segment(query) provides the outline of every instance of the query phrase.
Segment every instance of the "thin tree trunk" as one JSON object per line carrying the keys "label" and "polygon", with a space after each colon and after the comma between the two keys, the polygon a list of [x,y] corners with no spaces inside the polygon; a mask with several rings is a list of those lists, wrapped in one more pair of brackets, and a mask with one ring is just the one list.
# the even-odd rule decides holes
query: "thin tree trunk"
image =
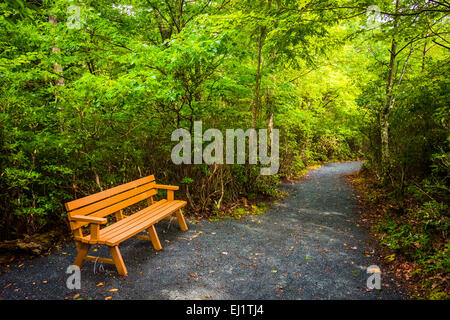
{"label": "thin tree trunk", "polygon": [[[54,71],[59,74],[63,71],[62,67],[58,65],[59,64],[55,62],[54,67]],[[58,23],[56,17],[54,16],[49,16],[49,21],[52,25],[56,25]],[[64,78],[62,77],[60,77],[57,82],[57,85],[64,85]],[[52,48],[52,52],[56,54],[59,52],[59,48],[53,46]]]}
{"label": "thin tree trunk", "polygon": [[[380,122],[381,154],[381,158],[382,172],[384,177],[387,175],[389,167],[390,160],[389,145],[389,116],[390,112],[394,105],[395,101],[395,95],[393,94],[394,78],[394,72],[397,52],[397,46],[398,46],[395,33],[398,25],[397,20],[394,23],[394,34],[392,40],[390,54],[390,58],[388,74],[386,88],[386,98],[385,103],[381,111],[380,116]],[[399,6],[399,0],[396,0],[396,5],[395,12],[397,13]]]}
{"label": "thin tree trunk", "polygon": [[255,87],[254,98],[251,111],[252,111],[252,120],[251,127],[254,128],[256,127],[257,110],[258,111],[260,107],[260,96],[259,98],[260,92],[261,72],[262,50],[262,45],[264,29],[261,25],[259,28],[259,33],[257,43],[258,49],[257,68],[255,78]]}
{"label": "thin tree trunk", "polygon": [[[423,52],[422,61],[422,67],[421,71],[423,72],[425,71],[426,57],[428,50],[429,50],[428,45],[428,38],[430,34],[430,32],[429,28],[427,28],[427,32],[424,38],[425,40]],[[430,25],[430,20],[431,19],[427,18],[428,22],[428,25]]]}
{"label": "thin tree trunk", "polygon": [[273,127],[273,112],[271,112],[269,116],[268,123],[268,137],[270,137]]}
{"label": "thin tree trunk", "polygon": [[[269,107],[268,124],[267,122],[268,137],[270,137],[273,128],[274,116],[274,112],[273,101],[272,96],[273,98],[274,94],[271,89],[267,88],[267,95],[269,103],[268,102]],[[273,74],[273,82],[275,85],[276,81],[276,76],[277,75]],[[270,138],[269,139],[270,142]]]}
{"label": "thin tree trunk", "polygon": [[389,68],[386,89],[386,100],[380,116],[381,138],[381,158],[383,170],[386,169],[389,163],[389,115],[395,101],[395,98],[393,94],[393,83],[394,85],[393,77],[395,65],[395,60],[396,56],[395,53],[397,48],[397,44],[395,39],[392,40]]}

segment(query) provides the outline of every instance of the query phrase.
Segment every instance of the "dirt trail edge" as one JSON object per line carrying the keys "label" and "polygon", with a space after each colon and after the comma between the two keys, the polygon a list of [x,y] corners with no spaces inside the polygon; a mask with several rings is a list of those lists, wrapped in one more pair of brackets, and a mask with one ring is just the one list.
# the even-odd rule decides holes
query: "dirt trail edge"
{"label": "dirt trail edge", "polygon": [[[69,290],[66,285],[67,278],[66,269],[73,262],[76,252],[73,242],[48,257],[37,258],[20,265],[2,269],[0,275],[0,297],[4,299],[104,299],[108,297],[115,299],[320,299],[404,299],[408,297],[391,280],[391,276],[381,272],[381,290],[367,290],[368,266],[378,264],[366,230],[359,226],[358,205],[352,189],[340,176],[360,169],[361,162],[330,163],[309,172],[305,180],[296,184],[283,184],[282,188],[291,195],[271,206],[263,215],[253,216],[240,220],[204,221],[194,224],[188,222],[189,232],[182,232],[175,223],[161,222],[156,227],[164,249],[157,253],[149,242],[132,239],[121,244],[121,251],[130,275],[124,279],[117,275],[114,266],[86,261],[81,270],[81,290]],[[101,247],[97,251],[91,250],[92,255],[109,256],[108,251]]]}

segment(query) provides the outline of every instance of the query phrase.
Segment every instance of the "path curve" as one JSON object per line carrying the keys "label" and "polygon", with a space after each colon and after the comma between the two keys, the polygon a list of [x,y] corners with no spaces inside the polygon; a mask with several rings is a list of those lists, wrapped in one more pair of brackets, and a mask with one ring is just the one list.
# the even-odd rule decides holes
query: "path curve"
{"label": "path curve", "polygon": [[[203,221],[195,224],[189,223],[189,232],[182,233],[177,225],[161,222],[156,226],[164,249],[157,253],[148,242],[134,239],[128,240],[121,245],[121,251],[130,275],[122,281],[112,265],[104,265],[102,270],[92,262],[85,262],[82,268],[81,290],[69,290],[66,286],[66,269],[73,261],[76,251],[72,243],[47,257],[36,258],[19,266],[1,269],[0,280],[0,297],[4,299],[72,299],[76,293],[83,299],[103,299],[111,295],[113,299],[204,299],[211,296],[216,299],[402,299],[407,296],[390,280],[390,276],[382,273],[382,290],[369,290],[365,287],[367,279],[366,267],[377,263],[367,232],[358,223],[359,218],[356,198],[350,186],[340,176],[360,169],[361,162],[330,163],[309,172],[306,179],[299,183],[281,185],[291,195],[271,206],[264,214],[239,220]],[[95,254],[108,256],[108,251],[101,248]],[[110,289],[120,289],[110,293]]]}

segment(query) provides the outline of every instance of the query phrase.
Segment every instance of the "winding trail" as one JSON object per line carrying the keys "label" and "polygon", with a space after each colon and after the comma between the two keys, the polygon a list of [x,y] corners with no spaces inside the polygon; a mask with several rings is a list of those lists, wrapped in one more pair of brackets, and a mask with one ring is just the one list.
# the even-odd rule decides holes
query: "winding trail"
{"label": "winding trail", "polygon": [[[368,276],[365,269],[370,265],[376,265],[377,261],[366,230],[358,225],[358,208],[356,198],[351,188],[340,176],[358,170],[361,165],[360,161],[343,163],[330,163],[309,172],[306,179],[299,183],[281,185],[291,195],[271,206],[263,215],[253,216],[240,220],[203,221],[193,224],[188,220],[189,232],[182,233],[176,224],[161,222],[156,227],[164,249],[157,253],[148,242],[132,239],[123,243],[120,248],[130,275],[124,280],[118,276],[113,265],[104,265],[103,269],[92,262],[85,262],[82,268],[81,290],[70,290],[66,288],[66,269],[73,261],[76,251],[73,243],[47,257],[36,258],[27,262],[22,266],[2,269],[0,275],[0,297],[7,299],[72,299],[78,292],[83,299],[103,299],[108,296],[117,299],[205,299],[206,295],[218,299],[403,299],[407,296],[390,280],[390,276],[382,273],[382,290],[367,290],[366,283]],[[95,254],[108,256],[108,251],[101,248]],[[107,291],[114,288],[119,289],[116,293]],[[104,285],[96,287],[101,281]]]}

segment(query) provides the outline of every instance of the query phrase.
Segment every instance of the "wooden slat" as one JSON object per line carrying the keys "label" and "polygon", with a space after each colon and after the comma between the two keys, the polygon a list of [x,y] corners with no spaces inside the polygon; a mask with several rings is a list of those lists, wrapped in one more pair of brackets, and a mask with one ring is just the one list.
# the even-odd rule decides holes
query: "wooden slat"
{"label": "wooden slat", "polygon": [[143,225],[148,227],[149,226],[148,222],[150,218],[162,212],[166,212],[168,208],[175,204],[166,202],[159,207],[155,209],[150,210],[146,210],[143,214],[133,220],[129,219],[128,223],[125,224],[117,228],[112,227],[108,229],[102,234],[101,239],[106,242],[107,240],[115,237],[121,234],[128,232],[126,231],[135,226]]}
{"label": "wooden slat", "polygon": [[[115,212],[137,203],[146,199],[156,194],[158,190],[154,189],[145,192],[137,195],[128,199],[115,204],[108,207],[95,212],[90,215],[90,216],[97,217],[104,217]],[[87,224],[85,223],[79,222],[81,223],[72,223],[71,225],[72,229],[77,229]]]}
{"label": "wooden slat", "polygon": [[167,210],[168,206],[169,207],[175,204],[174,203],[170,203],[166,201],[161,204],[162,205],[157,206],[153,206],[142,210],[139,216],[135,217],[131,216],[125,221],[123,225],[117,226],[112,225],[108,228],[105,228],[101,236],[102,239],[106,239],[114,237],[116,235],[123,233],[132,226],[143,223],[147,222],[150,216],[156,215]]}
{"label": "wooden slat", "polygon": [[110,245],[116,245],[124,240],[129,238],[136,234],[141,232],[168,215],[171,214],[187,203],[183,201],[177,202],[179,201],[174,201],[164,210],[154,215],[143,223],[141,223],[133,227],[127,229],[122,233],[112,238],[107,239],[105,244]]}
{"label": "wooden slat", "polygon": [[94,203],[85,206],[78,209],[72,210],[74,211],[69,212],[69,216],[79,215],[83,216],[84,215],[88,215],[94,212],[107,207],[136,195],[152,189],[153,189],[156,183],[152,182],[129,190]]}
{"label": "wooden slat", "polygon": [[105,238],[110,232],[124,228],[127,228],[128,225],[134,221],[142,217],[145,217],[151,210],[155,210],[160,207],[165,203],[168,201],[164,200],[166,199],[159,201],[150,207],[145,208],[140,211],[128,216],[121,220],[101,230],[100,236],[101,238]]}
{"label": "wooden slat", "polygon": [[70,217],[70,220],[75,221],[91,223],[102,224],[108,223],[106,218],[102,218],[86,216],[81,216],[75,215]]}
{"label": "wooden slat", "polygon": [[155,188],[159,189],[174,190],[179,190],[179,186],[167,185],[156,184],[155,187]]}
{"label": "wooden slat", "polygon": [[152,182],[155,180],[154,175],[151,175],[125,184],[120,185],[104,191],[97,193],[66,203],[65,206],[67,211],[71,211],[75,209],[79,208],[97,201],[99,201],[117,194],[144,184]]}
{"label": "wooden slat", "polygon": [[151,217],[132,226],[130,226],[121,233],[110,235],[104,240],[104,244],[111,245],[115,245],[141,232],[162,219],[166,216],[171,214],[185,204],[179,203],[172,203],[166,207],[162,210],[157,213],[151,213]]}
{"label": "wooden slat", "polygon": [[88,255],[83,259],[86,260],[102,263],[114,264],[114,261],[112,259],[108,258],[101,257],[97,257],[89,255]]}
{"label": "wooden slat", "polygon": [[[100,230],[99,241],[92,241],[89,236],[82,237],[80,240],[85,243],[89,243],[94,244],[94,243],[105,244],[105,241],[103,240],[107,234],[117,229],[121,229],[126,228],[133,221],[141,218],[146,216],[151,209],[148,207],[127,217],[111,225]],[[159,201],[152,206],[151,210],[155,210],[159,207],[163,205],[163,204],[168,201],[164,199]]]}

